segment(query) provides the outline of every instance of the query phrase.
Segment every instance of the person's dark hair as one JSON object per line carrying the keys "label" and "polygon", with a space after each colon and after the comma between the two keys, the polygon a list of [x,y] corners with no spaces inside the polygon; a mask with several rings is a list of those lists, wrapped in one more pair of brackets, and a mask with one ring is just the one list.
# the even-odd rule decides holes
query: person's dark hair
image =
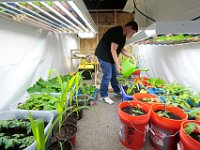
{"label": "person's dark hair", "polygon": [[131,21],[129,22],[124,26],[131,26],[131,28],[137,32],[138,30],[138,25],[135,21]]}

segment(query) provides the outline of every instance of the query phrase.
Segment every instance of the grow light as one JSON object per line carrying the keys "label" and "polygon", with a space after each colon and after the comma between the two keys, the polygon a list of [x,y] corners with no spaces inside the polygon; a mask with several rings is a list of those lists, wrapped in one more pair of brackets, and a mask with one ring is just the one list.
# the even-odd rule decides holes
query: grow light
{"label": "grow light", "polygon": [[13,0],[5,1],[7,0],[2,0],[0,3],[0,16],[1,16],[12,19],[16,21],[28,24],[35,27],[53,31],[57,32],[80,33],[89,32],[97,32],[97,29],[91,17],[82,0],[64,0],[60,1],[52,0],[48,1],[42,0],[38,1],[30,0]]}
{"label": "grow light", "polygon": [[136,34],[130,39],[126,42],[129,44],[133,43],[136,44],[177,44],[193,42],[200,42],[200,22],[198,21],[185,21],[183,22],[161,22],[155,23],[151,25],[144,30],[142,30]]}

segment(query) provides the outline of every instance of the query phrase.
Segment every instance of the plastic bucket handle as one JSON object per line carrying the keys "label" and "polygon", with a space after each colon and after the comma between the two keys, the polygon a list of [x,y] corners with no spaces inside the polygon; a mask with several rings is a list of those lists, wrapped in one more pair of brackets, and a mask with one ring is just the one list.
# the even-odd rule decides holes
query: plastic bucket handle
{"label": "plastic bucket handle", "polygon": [[147,126],[146,132],[141,131],[134,126],[132,122],[130,122],[128,121],[130,120],[127,120],[127,119],[123,117],[124,121],[125,119],[128,123],[129,122],[129,123],[135,130],[145,135],[149,128],[149,126]]}
{"label": "plastic bucket handle", "polygon": [[[164,134],[163,138],[167,138],[176,136],[179,132],[181,130],[179,130],[173,134],[165,136]],[[148,128],[148,129],[154,136],[157,135],[159,135],[153,131],[152,128]]]}

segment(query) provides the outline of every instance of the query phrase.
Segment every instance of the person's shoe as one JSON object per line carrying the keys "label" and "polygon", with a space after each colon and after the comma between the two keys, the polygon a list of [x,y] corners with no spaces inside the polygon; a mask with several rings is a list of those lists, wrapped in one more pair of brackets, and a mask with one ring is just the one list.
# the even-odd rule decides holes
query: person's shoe
{"label": "person's shoe", "polygon": [[104,101],[109,104],[113,104],[115,102],[108,97],[105,97],[100,99],[103,101]]}
{"label": "person's shoe", "polygon": [[121,91],[119,92],[114,92],[114,96],[122,96],[122,92]]}

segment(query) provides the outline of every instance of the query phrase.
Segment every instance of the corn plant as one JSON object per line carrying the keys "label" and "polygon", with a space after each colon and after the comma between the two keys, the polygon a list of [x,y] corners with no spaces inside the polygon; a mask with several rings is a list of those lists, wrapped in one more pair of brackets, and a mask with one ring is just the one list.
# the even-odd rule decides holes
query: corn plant
{"label": "corn plant", "polygon": [[36,141],[36,144],[37,150],[45,150],[45,142],[44,127],[44,123],[42,119],[40,119],[34,120],[32,115],[30,112],[30,119],[32,131]]}

